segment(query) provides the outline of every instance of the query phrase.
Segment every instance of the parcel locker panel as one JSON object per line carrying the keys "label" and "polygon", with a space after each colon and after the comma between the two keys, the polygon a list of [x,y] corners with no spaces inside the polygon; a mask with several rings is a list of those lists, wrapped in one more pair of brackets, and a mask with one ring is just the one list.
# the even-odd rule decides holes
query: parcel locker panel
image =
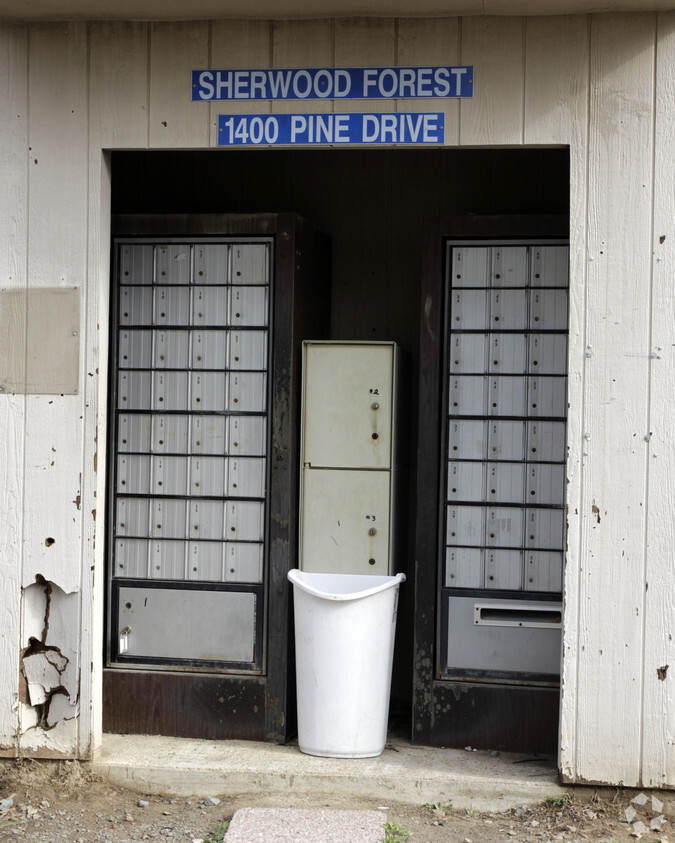
{"label": "parcel locker panel", "polygon": [[260,413],[265,412],[267,404],[267,380],[266,373],[260,372],[229,372],[226,374],[227,394],[226,409],[231,412],[252,413]]}
{"label": "parcel locker panel", "polygon": [[481,376],[458,375],[450,377],[449,394],[450,414],[454,416],[480,416],[485,414],[489,385],[485,377]]}
{"label": "parcel locker panel", "polygon": [[152,331],[139,329],[122,329],[119,334],[119,368],[150,368],[152,364],[152,342],[153,338]]}
{"label": "parcel locker panel", "polygon": [[153,305],[154,321],[157,326],[183,326],[190,323],[190,289],[185,287],[168,287],[162,286],[154,288],[154,300]]}
{"label": "parcel locker panel", "polygon": [[193,287],[192,298],[192,324],[199,326],[224,326],[227,322],[229,295],[229,288],[222,286],[200,286]]}
{"label": "parcel locker panel", "polygon": [[148,414],[134,413],[123,413],[118,416],[118,428],[117,435],[118,451],[127,452],[148,452],[151,447],[152,423],[152,416]]}
{"label": "parcel locker panel", "polygon": [[525,556],[525,589],[531,591],[549,592],[558,593],[562,591],[563,552],[547,551],[526,551]]}
{"label": "parcel locker panel", "polygon": [[490,271],[490,247],[470,246],[452,248],[452,269],[453,287],[485,287],[489,285]]}
{"label": "parcel locker panel", "polygon": [[[153,659],[252,663],[255,659],[256,627],[256,597],[255,593],[171,588],[120,586],[118,601],[118,629],[129,628],[124,656]],[[179,622],[184,618],[190,618],[190,624]],[[218,617],[218,624],[212,621]]]}
{"label": "parcel locker panel", "polygon": [[523,289],[514,290],[504,289],[497,289],[490,292],[490,314],[489,325],[492,330],[525,330],[528,325],[527,291]]}
{"label": "parcel locker panel", "polygon": [[448,501],[468,501],[481,503],[485,495],[485,465],[481,462],[451,461],[448,466],[448,478],[447,497]]}
{"label": "parcel locker panel", "polygon": [[154,453],[184,454],[188,453],[188,437],[189,417],[185,415],[176,415],[154,414],[152,418],[152,449]]}
{"label": "parcel locker panel", "polygon": [[227,486],[227,475],[228,461],[225,457],[199,456],[191,456],[190,463],[191,468],[190,475],[190,485],[191,493],[196,496],[223,497]]}
{"label": "parcel locker panel", "polygon": [[223,553],[224,546],[222,542],[192,541],[188,547],[188,579],[192,581],[224,581],[223,566]]}
{"label": "parcel locker panel", "polygon": [[486,427],[487,423],[483,421],[451,419],[449,425],[449,456],[453,459],[479,460],[487,458],[487,442]]}
{"label": "parcel locker panel", "polygon": [[154,246],[149,244],[125,244],[119,249],[120,271],[120,281],[124,284],[149,285],[153,284],[154,264]]}
{"label": "parcel locker panel", "polygon": [[149,494],[151,486],[150,457],[145,455],[132,455],[124,454],[118,456],[117,465],[117,492],[127,494]]}
{"label": "parcel locker panel", "polygon": [[186,501],[156,498],[151,501],[151,535],[156,538],[187,539],[187,524]]}
{"label": "parcel locker panel", "polygon": [[531,289],[530,294],[530,328],[537,331],[546,330],[558,330],[563,331],[567,329],[568,321],[568,291],[561,289]]}
{"label": "parcel locker panel", "polygon": [[527,422],[527,449],[528,459],[535,461],[564,462],[565,458],[566,426],[565,422],[547,421],[540,421],[536,420]]}
{"label": "parcel locker panel", "polygon": [[565,375],[567,370],[567,336],[563,334],[529,334],[529,370],[530,374],[554,375]]}
{"label": "parcel locker panel", "polygon": [[200,415],[194,414],[191,418],[191,427],[190,450],[192,454],[199,454],[224,456],[227,452],[227,443],[226,439],[227,419],[222,415]]}
{"label": "parcel locker panel", "polygon": [[491,333],[488,338],[488,371],[497,374],[524,374],[527,370],[526,336],[522,334],[507,334]]}
{"label": "parcel locker panel", "polygon": [[225,528],[228,541],[241,541],[262,542],[264,538],[264,506],[263,502],[247,501],[238,501],[228,500],[225,505]]}
{"label": "parcel locker panel", "polygon": [[569,246],[548,245],[548,246],[532,246],[531,251],[531,285],[538,287],[568,287]]}
{"label": "parcel locker panel", "polygon": [[522,589],[523,573],[522,551],[518,550],[499,550],[485,550],[485,587],[489,589],[510,590],[518,590]]}
{"label": "parcel locker panel", "polygon": [[258,330],[232,330],[228,334],[227,368],[234,370],[256,370],[261,371],[267,369],[267,332]]}
{"label": "parcel locker panel", "polygon": [[142,326],[152,324],[153,306],[153,289],[149,287],[134,287],[124,286],[120,288],[119,307],[119,320],[121,326],[134,325]]}
{"label": "parcel locker panel", "polygon": [[449,547],[446,550],[445,579],[445,587],[478,589],[483,587],[484,583],[483,576],[483,550],[477,548]]}
{"label": "parcel locker panel", "polygon": [[453,336],[450,345],[450,372],[454,374],[481,374],[487,371],[487,353],[488,339],[484,334],[458,333]]}
{"label": "parcel locker panel", "polygon": [[157,247],[157,282],[161,284],[189,284],[191,279],[191,250],[189,244],[170,244]]}
{"label": "parcel locker panel", "polygon": [[228,320],[227,324],[233,327],[265,327],[268,323],[268,287],[244,287],[236,286],[231,288],[228,299]]}
{"label": "parcel locker panel", "polygon": [[265,497],[266,485],[265,481],[266,473],[266,461],[260,458],[231,456],[228,461],[227,490],[228,497],[246,497],[261,498]]}
{"label": "parcel locker panel", "polygon": [[185,565],[186,543],[182,541],[161,540],[151,542],[150,578],[157,579],[181,580],[185,579]]}
{"label": "parcel locker panel", "polygon": [[303,463],[316,467],[387,469],[391,467],[392,449],[392,411],[394,396],[394,348],[391,343],[366,345],[307,343],[304,348],[303,420]]}
{"label": "parcel locker panel", "polygon": [[260,583],[263,579],[263,557],[264,547],[263,543],[226,542],[225,547],[225,580],[229,582]]}
{"label": "parcel locker panel", "polygon": [[492,250],[492,267],[491,278],[493,287],[525,287],[528,283],[528,251],[527,246],[494,246]]}
{"label": "parcel locker panel", "polygon": [[199,284],[226,284],[228,280],[228,246],[224,244],[195,244],[193,251],[194,271],[194,283]]}
{"label": "parcel locker panel", "polygon": [[172,456],[156,456],[152,457],[152,495],[169,495],[182,496],[187,495],[188,457]]}
{"label": "parcel locker panel", "polygon": [[522,461],[525,457],[525,425],[524,421],[506,420],[492,420],[486,423],[488,432],[487,443],[487,455],[490,460],[499,460]]}
{"label": "parcel locker panel", "polygon": [[486,508],[478,506],[459,506],[451,504],[447,507],[446,530],[446,545],[451,546],[481,547],[484,543]]}
{"label": "parcel locker panel", "polygon": [[192,345],[191,360],[193,369],[211,369],[224,370],[227,365],[227,352],[228,332],[224,330],[201,330],[192,332]]}
{"label": "parcel locker panel", "polygon": [[487,329],[489,319],[488,296],[487,292],[483,290],[460,290],[453,290],[450,307],[450,317],[453,330],[473,330],[482,331]]}
{"label": "parcel locker panel", "polygon": [[149,551],[150,543],[147,539],[117,538],[115,544],[115,567],[114,576],[125,578],[148,578]]}
{"label": "parcel locker panel", "polygon": [[269,246],[262,244],[233,244],[231,248],[232,262],[232,284],[263,285],[269,282]]}
{"label": "parcel locker panel", "polygon": [[306,571],[317,573],[365,574],[387,575],[389,571],[390,478],[388,472],[378,471],[304,468],[301,535],[302,568]]}
{"label": "parcel locker panel", "polygon": [[188,364],[189,334],[188,330],[159,330],[154,332],[154,355],[153,366],[157,369],[186,369]]}
{"label": "parcel locker panel", "polygon": [[227,420],[227,452],[232,455],[249,456],[263,456],[267,453],[266,434],[267,428],[266,417],[261,415],[242,416],[232,415]]}
{"label": "parcel locker panel", "polygon": [[188,380],[188,373],[184,371],[160,371],[153,371],[152,409],[156,411],[169,412],[177,412],[186,411],[189,405]]}

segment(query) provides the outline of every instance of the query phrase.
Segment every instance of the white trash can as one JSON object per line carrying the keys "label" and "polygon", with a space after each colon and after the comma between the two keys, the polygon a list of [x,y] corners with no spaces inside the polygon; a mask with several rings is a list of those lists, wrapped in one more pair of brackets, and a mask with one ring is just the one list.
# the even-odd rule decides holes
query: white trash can
{"label": "white trash can", "polygon": [[404,573],[391,576],[323,574],[305,572],[295,569],[287,573],[294,589],[298,738],[300,751],[311,755],[350,758],[379,756],[383,751],[386,737],[399,585],[406,579]]}

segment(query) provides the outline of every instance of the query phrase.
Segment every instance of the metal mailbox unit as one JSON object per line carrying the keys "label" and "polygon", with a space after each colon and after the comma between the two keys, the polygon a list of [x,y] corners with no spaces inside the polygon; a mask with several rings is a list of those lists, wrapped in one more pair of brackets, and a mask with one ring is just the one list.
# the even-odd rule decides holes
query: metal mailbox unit
{"label": "metal mailbox unit", "polygon": [[[427,308],[422,333],[422,367],[418,489],[428,489],[434,500],[418,508],[418,595],[416,624],[418,639],[434,647],[433,669],[416,667],[413,732],[424,742],[537,751],[553,750],[557,742],[557,705],[561,656],[562,578],[565,543],[565,482],[567,381],[568,245],[555,219],[490,220],[491,233],[480,221],[455,221],[439,236],[444,248],[433,264],[438,276],[426,278]],[[424,596],[437,607],[433,625],[419,615]],[[440,430],[432,430],[427,420],[435,410],[443,421]],[[435,593],[428,587],[432,567]],[[508,236],[493,235],[501,227]]]}
{"label": "metal mailbox unit", "polygon": [[300,570],[316,573],[391,575],[395,569],[394,558],[397,546],[391,535],[399,530],[396,491],[400,460],[398,415],[401,359],[396,343],[389,342],[311,341],[303,343],[303,368],[300,523]]}
{"label": "metal mailbox unit", "polygon": [[125,217],[117,221],[113,247],[112,323],[115,354],[110,436],[108,607],[108,644],[104,684],[105,728],[200,737],[246,737],[284,740],[290,727],[287,715],[288,569],[293,566],[295,542],[290,518],[297,487],[296,459],[299,352],[305,333],[320,337],[328,333],[328,267],[326,239],[300,218],[290,214],[273,216]]}

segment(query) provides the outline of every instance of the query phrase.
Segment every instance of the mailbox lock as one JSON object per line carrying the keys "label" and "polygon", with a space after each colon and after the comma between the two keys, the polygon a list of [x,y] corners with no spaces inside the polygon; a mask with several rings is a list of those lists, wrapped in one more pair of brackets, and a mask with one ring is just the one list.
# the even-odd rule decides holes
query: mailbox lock
{"label": "mailbox lock", "polygon": [[377,433],[373,433],[372,435],[372,439],[375,440],[377,440],[379,438],[379,434]]}
{"label": "mailbox lock", "polygon": [[379,403],[375,402],[371,405],[371,409],[374,410],[378,410],[379,408]]}
{"label": "mailbox lock", "polygon": [[369,564],[372,566],[374,566],[376,564],[376,560],[374,558],[370,558],[369,560]]}
{"label": "mailbox lock", "polygon": [[377,531],[378,530],[374,527],[372,527],[368,530],[368,534],[371,536],[372,536],[376,535]]}
{"label": "mailbox lock", "polygon": [[131,627],[127,626],[125,626],[123,630],[121,632],[122,635],[129,635],[132,631]]}

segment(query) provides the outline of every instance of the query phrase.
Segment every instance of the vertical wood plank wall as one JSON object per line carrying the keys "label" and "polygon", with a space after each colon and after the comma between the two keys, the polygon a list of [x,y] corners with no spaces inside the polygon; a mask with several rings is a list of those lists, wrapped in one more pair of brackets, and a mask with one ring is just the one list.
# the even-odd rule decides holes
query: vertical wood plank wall
{"label": "vertical wood plank wall", "polygon": [[[0,395],[0,597],[3,607],[0,660],[0,753],[87,757],[98,737],[101,635],[109,244],[109,149],[206,149],[217,145],[217,116],[222,107],[190,102],[189,70],[201,67],[473,63],[476,79],[474,100],[446,104],[447,146],[570,145],[571,287],[568,490],[568,540],[560,750],[560,769],[565,780],[675,787],[675,539],[672,513],[675,505],[672,397],[675,387],[672,274],[675,257],[672,114],[675,91],[675,13],[560,17],[370,20],[51,24],[0,27],[1,120],[0,290],[76,285],[82,305],[80,381],[78,396]],[[57,586],[65,603],[77,594],[78,612],[60,616],[58,631],[80,677],[79,716],[68,715],[50,732],[33,727],[36,715],[20,697],[19,650],[40,623],[37,595],[21,600],[38,575]],[[334,333],[349,313],[350,331],[369,324],[368,309],[403,293],[388,287],[386,267],[400,238],[389,208],[373,208],[373,250],[340,258],[366,268],[371,290],[344,280],[334,289]],[[354,151],[349,172],[335,172],[335,191],[348,178],[361,180],[366,202],[368,178],[389,179],[392,190],[405,193],[407,172],[372,173],[366,151]],[[415,102],[351,103],[351,110],[412,110]],[[236,110],[288,110],[288,104],[248,103]],[[305,102],[302,110],[345,109],[345,103]],[[279,192],[287,191],[289,174],[279,173]],[[430,197],[430,209],[442,208],[442,196]],[[339,279],[349,278],[347,265],[335,268]]]}

